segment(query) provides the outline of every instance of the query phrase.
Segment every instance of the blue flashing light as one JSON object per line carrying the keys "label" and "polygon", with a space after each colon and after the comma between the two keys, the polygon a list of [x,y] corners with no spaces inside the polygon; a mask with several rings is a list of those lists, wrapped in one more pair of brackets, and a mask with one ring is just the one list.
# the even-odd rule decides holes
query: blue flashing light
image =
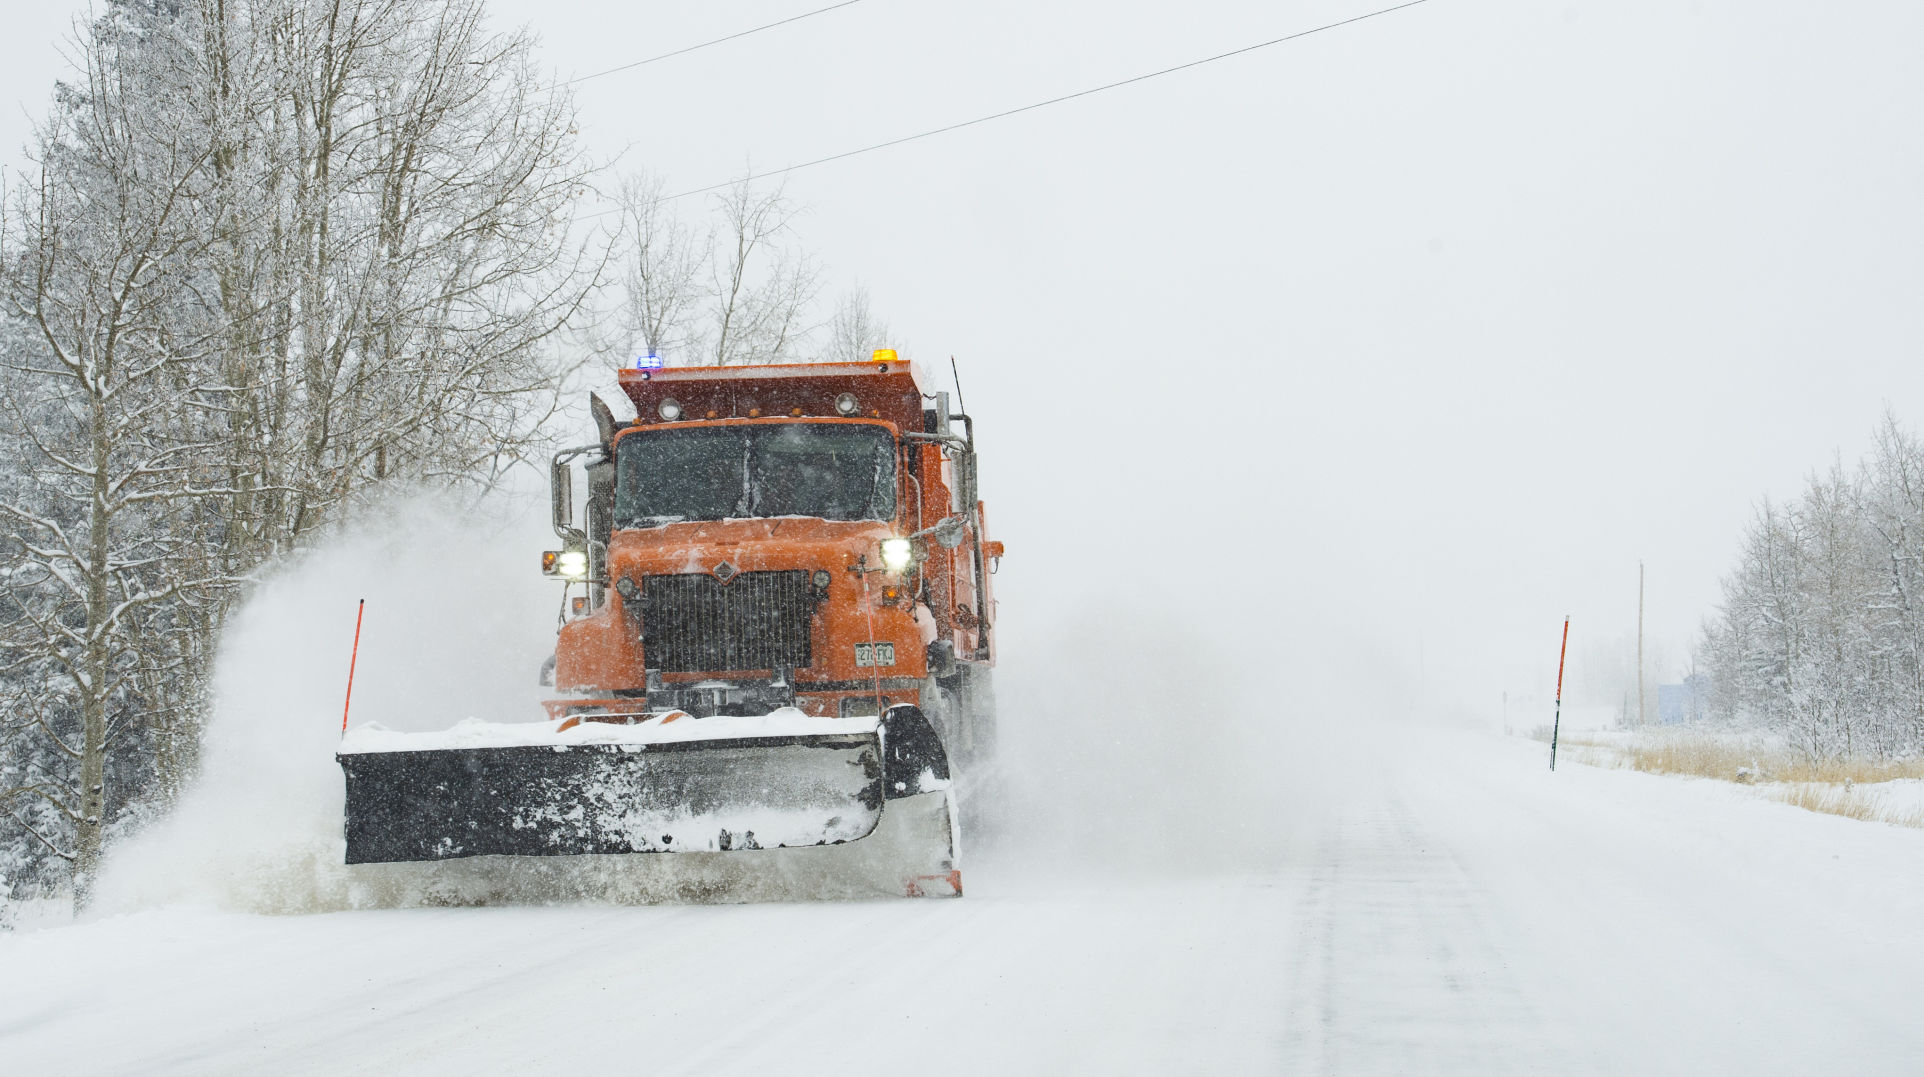
{"label": "blue flashing light", "polygon": [[634,369],[643,370],[661,369],[664,365],[664,360],[658,355],[650,354],[638,357],[634,361]]}

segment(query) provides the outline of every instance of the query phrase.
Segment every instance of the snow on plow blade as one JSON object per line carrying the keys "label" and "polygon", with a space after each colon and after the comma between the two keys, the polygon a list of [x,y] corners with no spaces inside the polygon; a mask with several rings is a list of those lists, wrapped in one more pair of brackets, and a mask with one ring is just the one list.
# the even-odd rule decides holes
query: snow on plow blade
{"label": "snow on plow blade", "polygon": [[[582,724],[564,732],[551,723],[520,727],[465,723],[444,735],[411,735],[366,728],[350,733],[337,757],[346,776],[346,861],[350,863],[434,860],[473,856],[718,851],[840,844],[866,837],[878,826],[884,803],[881,735],[873,721],[812,719],[807,728],[755,719],[711,719],[667,723],[652,719],[632,726]],[[434,747],[410,748],[409,740],[434,737]],[[512,738],[487,735],[513,729]]]}

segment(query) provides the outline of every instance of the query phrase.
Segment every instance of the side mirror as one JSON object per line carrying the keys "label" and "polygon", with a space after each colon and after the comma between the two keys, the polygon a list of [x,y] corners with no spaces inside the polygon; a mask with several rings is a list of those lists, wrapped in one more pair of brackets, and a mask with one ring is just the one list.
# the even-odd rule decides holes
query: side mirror
{"label": "side mirror", "polygon": [[960,516],[949,516],[938,522],[932,529],[936,541],[942,548],[953,550],[962,544],[966,536],[966,520]]}
{"label": "side mirror", "polygon": [[566,538],[572,530],[572,470],[568,463],[557,459],[551,466],[551,506],[553,526],[556,532]]}
{"label": "side mirror", "polygon": [[958,510],[965,515],[973,511],[977,500],[976,458],[974,453],[964,451],[956,454],[953,461]]}

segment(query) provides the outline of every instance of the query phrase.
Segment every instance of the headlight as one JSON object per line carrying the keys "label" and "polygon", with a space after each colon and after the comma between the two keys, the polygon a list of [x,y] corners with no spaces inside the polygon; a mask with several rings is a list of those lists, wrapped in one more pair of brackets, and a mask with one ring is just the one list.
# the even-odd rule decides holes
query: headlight
{"label": "headlight", "polygon": [[588,568],[588,558],[585,552],[577,550],[562,551],[557,561],[557,574],[565,578],[573,580],[585,579]]}
{"label": "headlight", "polygon": [[843,416],[854,416],[859,409],[860,405],[858,400],[852,393],[844,392],[835,397],[835,406],[838,413]]}
{"label": "headlight", "polygon": [[912,559],[912,544],[909,538],[885,538],[881,543],[881,556],[884,568],[891,573],[901,573],[907,569]]}
{"label": "headlight", "polygon": [[665,398],[658,405],[658,415],[665,421],[673,422],[679,420],[682,415],[682,406],[674,398]]}

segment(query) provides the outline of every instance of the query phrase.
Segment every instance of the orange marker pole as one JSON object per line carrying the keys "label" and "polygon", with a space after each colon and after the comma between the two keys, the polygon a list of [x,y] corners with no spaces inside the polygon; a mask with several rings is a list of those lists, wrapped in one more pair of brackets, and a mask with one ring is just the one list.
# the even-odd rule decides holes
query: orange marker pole
{"label": "orange marker pole", "polygon": [[350,667],[347,685],[346,699],[344,705],[342,729],[344,735],[347,729],[348,713],[351,702],[352,685],[358,654],[358,643],[361,632],[362,620],[364,613],[365,600],[361,599],[357,608],[356,627],[350,661]]}
{"label": "orange marker pole", "polygon": [[1555,770],[1558,739],[1560,728],[1560,713],[1561,689],[1564,673],[1570,619],[1567,615],[1564,624],[1559,656],[1559,666],[1557,680],[1555,711],[1553,719],[1553,732],[1550,755],[1550,771]]}

